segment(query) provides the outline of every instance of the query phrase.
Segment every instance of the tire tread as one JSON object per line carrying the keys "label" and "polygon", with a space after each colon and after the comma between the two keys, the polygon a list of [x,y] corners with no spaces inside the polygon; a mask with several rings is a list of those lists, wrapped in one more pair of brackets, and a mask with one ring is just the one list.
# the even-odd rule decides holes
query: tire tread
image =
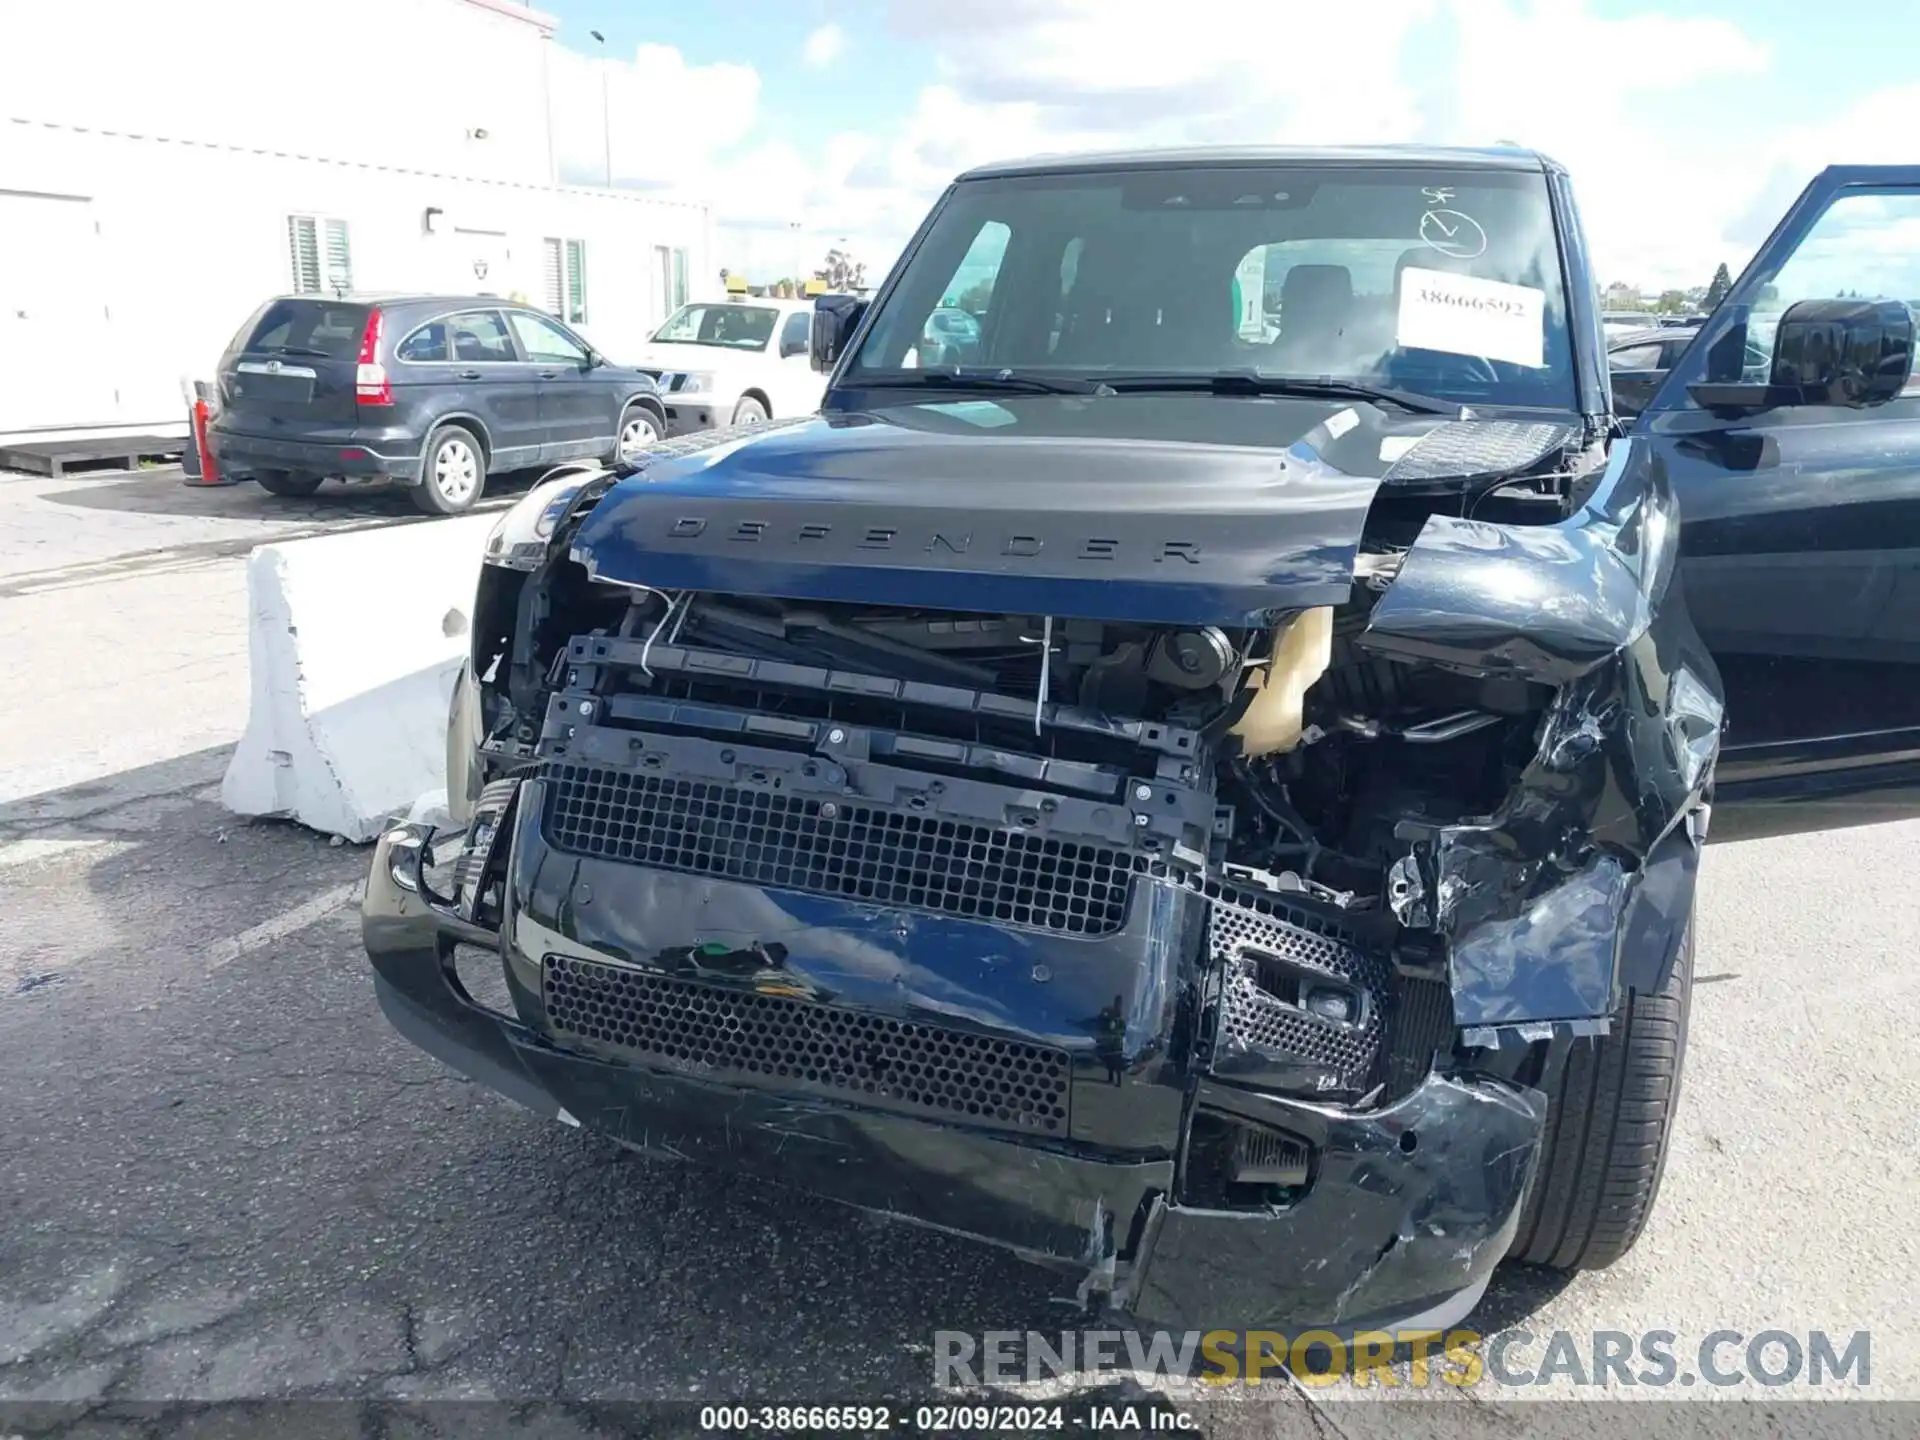
{"label": "tire tread", "polygon": [[1607,1036],[1575,1040],[1559,1077],[1547,1085],[1549,1106],[1542,1138],[1540,1163],[1508,1258],[1567,1270],[1605,1268],[1624,1256],[1639,1238],[1658,1194],[1678,1101],[1691,987],[1693,939],[1689,930],[1659,991],[1629,993]]}

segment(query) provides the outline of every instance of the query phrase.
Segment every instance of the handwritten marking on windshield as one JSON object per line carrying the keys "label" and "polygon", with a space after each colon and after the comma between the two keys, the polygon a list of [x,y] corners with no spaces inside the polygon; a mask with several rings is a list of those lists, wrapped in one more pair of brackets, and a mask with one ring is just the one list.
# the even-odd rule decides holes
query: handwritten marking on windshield
{"label": "handwritten marking on windshield", "polygon": [[1428,209],[1422,214],[1419,227],[1420,238],[1429,247],[1454,258],[1471,259],[1483,254],[1487,248],[1487,236],[1478,222],[1464,212],[1448,208]]}

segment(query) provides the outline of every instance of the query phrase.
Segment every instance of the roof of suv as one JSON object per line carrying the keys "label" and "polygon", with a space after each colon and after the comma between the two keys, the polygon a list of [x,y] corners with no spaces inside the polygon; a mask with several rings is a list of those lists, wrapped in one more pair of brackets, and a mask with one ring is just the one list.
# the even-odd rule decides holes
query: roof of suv
{"label": "roof of suv", "polygon": [[495,295],[447,295],[430,293],[357,291],[342,295],[307,293],[290,293],[274,296],[272,300],[281,300],[375,306],[394,309],[415,306],[442,307],[503,307],[533,310],[539,309],[530,303]]}
{"label": "roof of suv", "polygon": [[1279,165],[1385,166],[1391,165],[1489,169],[1538,172],[1560,168],[1539,152],[1513,147],[1462,148],[1416,145],[1381,145],[1340,147],[1234,146],[1162,148],[1040,156],[979,166],[960,175],[960,180],[1161,168]]}

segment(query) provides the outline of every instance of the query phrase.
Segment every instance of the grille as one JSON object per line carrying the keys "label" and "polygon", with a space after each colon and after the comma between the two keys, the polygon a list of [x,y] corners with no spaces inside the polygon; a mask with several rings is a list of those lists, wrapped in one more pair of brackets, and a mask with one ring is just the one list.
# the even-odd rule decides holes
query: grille
{"label": "grille", "polygon": [[[1215,900],[1209,916],[1209,946],[1212,958],[1224,968],[1220,1031],[1229,1053],[1243,1047],[1280,1061],[1322,1066],[1338,1072],[1348,1088],[1363,1089],[1379,1057],[1386,982],[1384,967],[1366,952],[1227,899]],[[1303,972],[1322,974],[1368,992],[1369,1002],[1358,1024],[1343,1024],[1309,1012],[1274,994],[1265,977],[1262,955]]]}
{"label": "grille", "polygon": [[543,989],[549,1022],[555,1032],[608,1046],[660,1066],[783,1090],[831,1094],[873,1107],[930,1115],[995,1128],[1064,1135],[1067,1128],[1069,1060],[1064,1052],[812,1002],[742,991],[568,957],[548,957],[543,967]]}
{"label": "grille", "polygon": [[566,852],[669,870],[714,875],[787,889],[997,922],[1014,927],[1093,935],[1117,932],[1124,923],[1134,859],[1125,852],[954,821],[842,803],[829,818],[818,800],[721,784],[562,764],[550,769],[543,825],[548,842]]}

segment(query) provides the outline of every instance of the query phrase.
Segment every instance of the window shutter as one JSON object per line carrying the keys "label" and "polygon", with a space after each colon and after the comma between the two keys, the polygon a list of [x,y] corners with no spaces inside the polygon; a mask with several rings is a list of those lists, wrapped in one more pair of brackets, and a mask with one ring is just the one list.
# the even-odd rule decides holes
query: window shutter
{"label": "window shutter", "polygon": [[584,242],[579,240],[567,240],[566,245],[567,279],[567,311],[566,318],[569,323],[584,324],[587,318],[586,285],[584,253]]}
{"label": "window shutter", "polygon": [[562,241],[549,237],[544,242],[544,271],[543,294],[544,308],[552,315],[564,319],[565,289],[564,282]]}
{"label": "window shutter", "polygon": [[294,293],[304,294],[317,293],[321,290],[321,272],[318,243],[313,218],[290,215],[288,221],[292,287]]}
{"label": "window shutter", "polygon": [[325,289],[330,293],[343,294],[351,292],[353,286],[348,224],[344,220],[328,219],[324,224]]}

